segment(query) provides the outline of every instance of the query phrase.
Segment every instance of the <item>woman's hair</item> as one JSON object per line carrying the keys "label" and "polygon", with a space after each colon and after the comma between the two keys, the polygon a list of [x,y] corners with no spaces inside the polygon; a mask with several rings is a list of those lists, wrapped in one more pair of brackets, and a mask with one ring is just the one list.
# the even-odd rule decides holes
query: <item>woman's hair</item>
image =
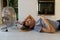
{"label": "woman's hair", "polygon": [[33,17],[30,15],[23,21],[23,25],[25,25],[26,20],[31,19],[29,26],[29,28],[31,28],[35,25],[35,21]]}

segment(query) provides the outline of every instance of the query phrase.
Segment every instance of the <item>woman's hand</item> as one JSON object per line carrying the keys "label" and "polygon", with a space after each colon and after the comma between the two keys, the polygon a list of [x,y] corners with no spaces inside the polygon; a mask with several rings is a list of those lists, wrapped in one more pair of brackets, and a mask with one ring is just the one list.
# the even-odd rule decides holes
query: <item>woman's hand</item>
{"label": "woman's hand", "polygon": [[47,18],[43,15],[39,17],[44,20],[45,19]]}

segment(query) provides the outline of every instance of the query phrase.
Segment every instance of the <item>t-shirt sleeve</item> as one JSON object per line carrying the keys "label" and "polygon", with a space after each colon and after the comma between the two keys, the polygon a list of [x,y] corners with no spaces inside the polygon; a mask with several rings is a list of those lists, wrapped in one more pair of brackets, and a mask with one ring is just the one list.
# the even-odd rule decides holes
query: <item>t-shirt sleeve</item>
{"label": "t-shirt sleeve", "polygon": [[35,24],[34,30],[38,32],[40,32],[42,28],[41,21],[41,19],[39,19]]}

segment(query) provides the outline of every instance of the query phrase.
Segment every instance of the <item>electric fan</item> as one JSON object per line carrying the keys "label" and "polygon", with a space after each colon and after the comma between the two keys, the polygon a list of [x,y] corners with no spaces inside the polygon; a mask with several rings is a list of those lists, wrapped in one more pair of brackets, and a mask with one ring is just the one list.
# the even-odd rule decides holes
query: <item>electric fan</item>
{"label": "electric fan", "polygon": [[[16,21],[16,13],[14,9],[14,8],[9,6],[9,1],[11,0],[7,0],[7,6],[3,8],[2,13],[2,20],[4,21],[2,21],[5,26],[6,24],[5,30],[6,28],[6,33],[8,31],[8,27],[10,27],[14,25],[15,25]],[[4,29],[3,27],[2,29]]]}

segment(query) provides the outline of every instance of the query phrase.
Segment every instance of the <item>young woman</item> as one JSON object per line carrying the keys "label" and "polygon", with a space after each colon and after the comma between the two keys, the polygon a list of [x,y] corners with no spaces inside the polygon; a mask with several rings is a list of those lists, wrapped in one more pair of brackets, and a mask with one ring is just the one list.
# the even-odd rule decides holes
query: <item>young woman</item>
{"label": "young woman", "polygon": [[40,16],[40,18],[36,23],[34,29],[35,30],[39,32],[43,32],[52,33],[56,32],[59,28],[59,22],[50,20],[45,18],[45,16]]}

